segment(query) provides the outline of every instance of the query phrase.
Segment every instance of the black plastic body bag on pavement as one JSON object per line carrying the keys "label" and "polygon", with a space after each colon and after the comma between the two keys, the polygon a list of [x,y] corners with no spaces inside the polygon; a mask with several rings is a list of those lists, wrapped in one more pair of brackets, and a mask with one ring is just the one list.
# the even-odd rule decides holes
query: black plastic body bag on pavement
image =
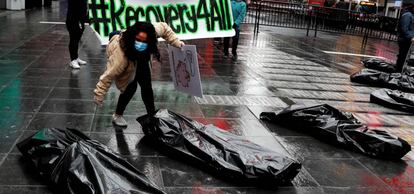
{"label": "black plastic body bag on pavement", "polygon": [[90,139],[85,135],[79,131],[71,129],[66,130],[50,128],[40,130],[30,137],[17,144],[18,148],[24,157],[31,159],[38,171],[50,181],[58,189],[59,193],[88,194],[104,194],[115,193],[120,194],[157,193],[165,193],[152,182],[143,174],[125,160],[121,158],[104,145],[96,141]]}
{"label": "black plastic body bag on pavement", "polygon": [[291,181],[298,173],[301,167],[301,164],[285,155],[262,147],[242,137],[238,136],[212,125],[204,125],[178,114],[164,109],[156,111],[155,117],[151,118],[147,115],[137,118],[138,122],[142,125],[145,134],[152,142],[156,142],[159,149],[174,155],[176,159],[180,159],[188,163],[211,170],[213,174],[217,174],[230,180],[246,181],[252,183],[272,184],[272,186],[277,186],[283,183]]}
{"label": "black plastic body bag on pavement", "polygon": [[379,71],[391,73],[395,73],[396,69],[396,65],[394,64],[392,64],[382,59],[374,58],[371,58],[363,60],[361,62],[364,66],[365,67],[371,69],[377,70]]}
{"label": "black plastic body bag on pavement", "polygon": [[363,69],[359,72],[355,73],[354,74],[350,76],[350,80],[357,83],[366,84],[370,86],[383,87],[393,89],[398,89],[402,91],[409,92],[414,92],[414,77],[410,75],[406,74],[396,73],[391,73],[381,72],[376,70],[370,69]]}
{"label": "black plastic body bag on pavement", "polygon": [[390,108],[399,110],[407,112],[414,113],[414,94],[402,92],[398,90],[384,89],[374,90],[370,95],[370,102],[376,103]]}
{"label": "black plastic body bag on pavement", "polygon": [[324,104],[315,106],[307,107],[303,105],[293,105],[285,109],[278,113],[272,112],[263,112],[259,115],[261,119],[289,128],[297,129],[311,134],[324,141],[343,146],[350,149],[356,150],[369,156],[386,159],[400,159],[411,150],[411,146],[404,140],[394,136],[384,131],[370,129],[365,125],[361,124],[352,114],[340,111],[329,105]]}

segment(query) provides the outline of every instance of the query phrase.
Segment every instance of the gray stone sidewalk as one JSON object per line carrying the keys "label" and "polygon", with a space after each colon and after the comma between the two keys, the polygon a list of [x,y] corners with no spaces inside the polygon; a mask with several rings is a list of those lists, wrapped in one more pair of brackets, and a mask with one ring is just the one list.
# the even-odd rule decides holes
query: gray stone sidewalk
{"label": "gray stone sidewalk", "polygon": [[68,67],[69,57],[67,46],[69,38],[64,25],[40,24],[39,21],[61,21],[57,6],[50,9],[37,9],[0,16],[0,193],[52,193],[47,184],[21,156],[15,146],[16,143],[43,127],[76,128],[110,147],[147,175],[168,193],[357,193],[414,193],[414,164],[412,151],[400,161],[386,161],[369,158],[363,155],[329,145],[307,135],[262,122],[258,118],[259,112],[279,110],[293,103],[328,103],[342,110],[351,111],[356,117],[369,126],[388,131],[414,144],[414,117],[410,114],[382,107],[369,102],[369,95],[375,88],[349,82],[349,74],[363,68],[359,62],[362,57],[328,54],[322,51],[329,51],[382,56],[394,61],[397,47],[396,43],[369,39],[365,49],[361,50],[361,37],[319,33],[317,38],[305,37],[305,31],[277,28],[262,28],[258,38],[253,37],[251,26],[244,26],[241,36],[238,61],[234,61],[223,57],[220,48],[210,39],[187,41],[187,44],[195,44],[204,61],[200,66],[204,98],[195,98],[175,91],[171,82],[165,43],[159,44],[163,61],[154,64],[152,74],[156,108],[167,108],[204,123],[210,123],[264,146],[288,154],[302,162],[303,168],[290,185],[282,185],[278,190],[269,190],[232,184],[197,168],[164,156],[141,141],[144,135],[135,118],[146,113],[139,94],[135,96],[125,112],[129,127],[118,134],[111,123],[111,118],[119,92],[113,87],[106,98],[103,107],[96,109],[92,101],[92,90],[105,67],[105,48],[101,47],[90,30],[85,32],[80,56],[90,63],[77,71],[73,71]]}

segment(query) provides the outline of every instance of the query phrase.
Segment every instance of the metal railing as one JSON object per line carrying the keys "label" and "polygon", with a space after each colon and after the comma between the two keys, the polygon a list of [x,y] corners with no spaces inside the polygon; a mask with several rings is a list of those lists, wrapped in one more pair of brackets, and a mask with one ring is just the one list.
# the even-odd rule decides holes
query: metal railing
{"label": "metal railing", "polygon": [[307,36],[310,31],[314,31],[314,35],[315,37],[318,31],[341,33],[353,35],[364,36],[364,40],[369,37],[390,40],[396,40],[397,38],[396,33],[398,20],[399,19],[376,15],[370,15],[357,12],[340,9],[320,7],[313,6],[305,4],[271,1],[253,1],[248,7],[247,16],[245,19],[244,23],[254,24],[256,34],[259,30],[260,26],[273,26],[300,29],[307,29]]}

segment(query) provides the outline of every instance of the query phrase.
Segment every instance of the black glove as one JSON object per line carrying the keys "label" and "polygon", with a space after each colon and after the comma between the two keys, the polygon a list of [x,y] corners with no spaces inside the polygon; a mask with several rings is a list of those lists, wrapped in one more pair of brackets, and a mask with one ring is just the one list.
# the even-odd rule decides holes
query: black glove
{"label": "black glove", "polygon": [[233,24],[233,26],[231,26],[235,29],[238,29],[238,25],[237,24]]}
{"label": "black glove", "polygon": [[155,136],[157,133],[157,127],[158,119],[150,115],[146,115],[142,117],[140,117],[136,120],[141,124],[143,132],[144,132],[146,136]]}

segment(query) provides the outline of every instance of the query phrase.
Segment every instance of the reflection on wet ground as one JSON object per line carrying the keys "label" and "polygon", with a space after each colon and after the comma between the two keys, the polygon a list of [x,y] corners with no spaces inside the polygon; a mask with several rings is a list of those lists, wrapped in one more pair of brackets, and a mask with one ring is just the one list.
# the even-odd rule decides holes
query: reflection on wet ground
{"label": "reflection on wet ground", "polygon": [[[220,46],[210,39],[187,41],[187,44],[196,44],[201,57],[200,69],[204,94],[204,98],[196,98],[174,91],[171,81],[165,43],[160,43],[162,61],[153,64],[153,86],[157,108],[167,108],[185,115],[203,123],[212,123],[237,135],[243,136],[263,146],[289,154],[303,163],[303,169],[291,184],[282,186],[277,192],[288,193],[414,193],[414,155],[411,151],[402,161],[386,161],[369,158],[363,155],[331,146],[303,134],[260,121],[257,116],[263,111],[275,111],[294,103],[328,103],[342,110],[353,112],[358,119],[371,126],[399,136],[414,145],[414,117],[410,114],[369,103],[369,94],[375,88],[349,82],[349,74],[359,70],[361,57],[328,54],[322,51],[333,51],[382,56],[394,61],[398,46],[393,42],[370,39],[365,47],[361,47],[361,37],[319,33],[317,38],[305,36],[306,32],[298,30],[262,27],[259,36],[253,37],[252,27],[245,25],[241,35],[238,61],[223,58]],[[83,38],[80,56],[90,63],[75,72],[68,67],[69,55],[67,50],[68,36],[64,25],[40,24],[39,21],[62,21],[56,5],[52,9],[38,9],[9,13],[0,17],[0,193],[51,193],[37,173],[22,160],[14,144],[42,127],[67,127],[76,128],[105,144],[124,157],[169,193],[274,193],[275,191],[234,185],[203,171],[166,157],[145,144],[141,127],[134,119],[138,116],[144,114],[145,110],[138,91],[125,112],[129,127],[123,130],[116,129],[112,126],[110,117],[114,110],[119,93],[115,88],[111,88],[105,99],[104,106],[96,109],[92,102],[92,91],[100,74],[105,68],[105,48],[101,47],[89,28]]]}

